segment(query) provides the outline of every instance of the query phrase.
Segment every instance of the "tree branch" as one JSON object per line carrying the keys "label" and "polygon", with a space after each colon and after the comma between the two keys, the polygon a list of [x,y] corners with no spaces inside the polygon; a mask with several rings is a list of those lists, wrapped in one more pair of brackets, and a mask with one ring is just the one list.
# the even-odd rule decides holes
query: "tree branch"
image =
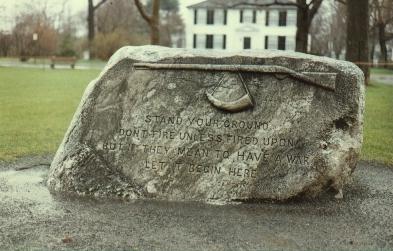
{"label": "tree branch", "polygon": [[313,4],[309,12],[309,20],[312,20],[315,15],[320,7],[322,3],[323,0],[317,0],[313,1]]}
{"label": "tree branch", "polygon": [[152,19],[152,17],[147,14],[144,8],[139,0],[134,0],[135,4],[136,5],[138,10],[143,18],[144,20],[145,18],[146,22],[150,23]]}
{"label": "tree branch", "polygon": [[393,22],[393,14],[391,17],[386,20],[385,19],[386,24],[391,24],[389,23]]}
{"label": "tree branch", "polygon": [[393,33],[389,33],[385,35],[385,39],[383,40],[388,41],[389,41],[393,39]]}
{"label": "tree branch", "polygon": [[315,2],[315,0],[311,0],[308,4],[306,2],[306,6],[309,7]]}
{"label": "tree branch", "polygon": [[101,5],[105,3],[107,0],[101,0],[98,4],[93,7],[94,10],[98,9]]}
{"label": "tree branch", "polygon": [[347,3],[345,0],[335,0],[335,1],[344,5],[348,4]]}

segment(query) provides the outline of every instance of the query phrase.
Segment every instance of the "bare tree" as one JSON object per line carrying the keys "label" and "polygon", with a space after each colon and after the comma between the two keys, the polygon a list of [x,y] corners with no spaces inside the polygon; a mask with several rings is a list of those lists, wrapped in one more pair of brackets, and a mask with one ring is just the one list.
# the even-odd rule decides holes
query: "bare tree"
{"label": "bare tree", "polygon": [[102,7],[95,13],[96,17],[96,33],[102,33],[107,34],[115,31],[121,29],[128,32],[131,35],[136,36],[140,36],[144,38],[149,35],[149,28],[145,25],[145,21],[141,18],[135,5],[134,4],[130,4],[130,0],[118,0],[114,1],[111,1],[110,4],[107,4]]}
{"label": "bare tree", "polygon": [[90,52],[91,52],[91,48],[95,35],[95,14],[96,10],[104,4],[107,0],[100,0],[95,6],[93,0],[88,0],[88,14],[87,18],[88,26],[88,43]]}
{"label": "bare tree", "polygon": [[0,56],[9,56],[10,52],[11,49],[13,44],[12,40],[12,36],[10,34],[3,32],[0,31]]}
{"label": "bare tree", "polygon": [[[12,32],[12,37],[15,54],[16,55],[21,57],[21,59],[26,59],[32,56],[50,56],[54,54],[56,50],[57,46],[58,37],[58,33],[53,26],[53,21],[49,18],[44,10],[40,11],[29,11],[25,13],[20,13],[15,19],[15,25]],[[36,40],[33,39],[33,34],[37,34],[36,35],[38,39]]]}
{"label": "bare tree", "polygon": [[[178,0],[161,0],[160,5],[160,20],[161,18],[160,25],[160,44],[166,46],[170,46],[168,47],[174,46],[178,47],[182,42],[180,38],[184,31],[184,25],[181,17],[178,12],[179,10],[179,5]],[[147,9],[151,8],[152,1],[150,0],[147,3]]]}
{"label": "bare tree", "polygon": [[378,32],[377,28],[373,25],[372,24],[370,28],[369,41],[369,48],[370,58],[370,62],[374,63],[375,53],[375,49],[378,42]]}
{"label": "bare tree", "polygon": [[297,7],[298,12],[297,13],[297,23],[296,42],[296,46],[295,50],[299,52],[307,52],[308,46],[308,38],[311,25],[313,19],[321,5],[324,0],[296,0],[296,2],[275,0],[274,1],[264,4],[248,2],[246,1],[237,3],[233,6],[247,5],[263,7],[275,6],[279,5],[280,6],[293,6]]}
{"label": "bare tree", "polygon": [[332,10],[333,10],[331,23],[330,24],[330,37],[332,41],[332,48],[337,59],[341,56],[340,55],[345,48],[346,44],[346,30],[342,28],[347,26],[346,25],[347,20],[346,11],[346,5],[336,2],[332,2]]}
{"label": "bare tree", "polygon": [[106,60],[116,51],[123,46],[128,45],[140,45],[149,43],[149,29],[142,18],[141,18],[135,5],[130,3],[130,0],[116,0],[104,5],[95,13],[96,17],[96,31],[95,38],[93,42],[92,51],[95,57]]}
{"label": "bare tree", "polygon": [[308,4],[306,0],[296,0],[297,5],[298,7],[297,22],[296,45],[296,51],[301,52],[307,52],[308,41],[308,37],[311,24],[313,19],[321,5],[323,0],[311,0]]}
{"label": "bare tree", "polygon": [[347,29],[346,52],[346,60],[353,62],[357,62],[359,67],[361,68],[365,75],[366,79],[366,83],[368,83],[369,73],[369,68],[368,64],[369,60],[368,44],[369,22],[369,5],[368,0],[346,0],[347,8]]}
{"label": "bare tree", "polygon": [[309,53],[317,55],[330,56],[332,48],[331,29],[330,25],[332,18],[332,13],[330,7],[325,0],[324,4],[321,5],[320,10],[315,16],[313,20],[312,24],[310,28],[311,42],[311,47]]}
{"label": "bare tree", "polygon": [[162,18],[162,22],[160,26],[161,34],[164,34],[162,35],[160,40],[160,44],[166,46],[173,46],[180,47],[182,42],[180,38],[182,35],[184,31],[184,25],[183,21],[177,11],[167,11],[166,15]]}
{"label": "bare tree", "polygon": [[371,15],[372,27],[378,36],[378,40],[380,47],[382,56],[380,62],[384,63],[388,62],[388,57],[387,46],[386,44],[388,41],[393,39],[393,32],[389,32],[388,28],[393,25],[393,0],[372,0],[371,9]]}
{"label": "bare tree", "polygon": [[147,14],[146,8],[141,4],[140,0],[134,0],[136,6],[143,19],[146,21],[150,29],[150,40],[151,44],[156,45],[160,44],[160,31],[159,33],[160,18],[159,14],[160,8],[160,0],[152,0],[152,8],[151,15]]}

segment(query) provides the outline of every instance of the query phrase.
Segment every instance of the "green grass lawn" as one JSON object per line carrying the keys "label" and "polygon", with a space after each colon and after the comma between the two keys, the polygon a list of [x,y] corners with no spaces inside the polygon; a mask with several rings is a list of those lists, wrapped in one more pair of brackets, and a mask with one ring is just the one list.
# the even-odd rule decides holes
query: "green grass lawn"
{"label": "green grass lawn", "polygon": [[361,158],[365,160],[381,162],[393,166],[393,86],[383,85],[373,83],[367,88],[366,99],[366,106],[364,130],[364,141]]}
{"label": "green grass lawn", "polygon": [[[0,68],[0,160],[10,160],[25,155],[52,153],[58,148],[87,84],[99,74],[99,70],[50,70],[15,68]],[[393,166],[393,86],[381,85],[375,83],[367,88],[367,95],[364,134],[364,143],[361,157],[365,160],[381,162]]]}
{"label": "green grass lawn", "polygon": [[96,70],[50,70],[15,68],[0,68],[0,160],[11,160],[19,156],[49,153],[53,152],[57,149],[68,126],[87,84],[100,73]]}

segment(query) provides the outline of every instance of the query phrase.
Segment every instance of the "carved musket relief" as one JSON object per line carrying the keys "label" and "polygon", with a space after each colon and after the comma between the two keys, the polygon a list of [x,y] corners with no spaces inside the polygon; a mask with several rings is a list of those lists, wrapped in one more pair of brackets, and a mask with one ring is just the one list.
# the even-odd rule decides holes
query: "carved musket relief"
{"label": "carved musket relief", "polygon": [[219,82],[211,93],[206,91],[207,98],[213,105],[219,109],[231,112],[240,112],[252,108],[255,104],[252,96],[242,76],[242,72],[252,72],[266,74],[273,74],[277,79],[282,79],[282,76],[286,77],[288,76],[292,78],[314,86],[326,89],[330,91],[335,91],[336,73],[322,72],[297,72],[285,67],[280,66],[268,65],[227,65],[205,64],[171,64],[149,63],[135,63],[134,68],[138,70],[148,69],[157,70],[163,69],[170,70],[186,70],[209,71],[232,72],[236,73],[240,81],[245,92],[243,96],[236,100],[232,101],[224,101],[214,97],[214,90],[221,85],[222,81]]}

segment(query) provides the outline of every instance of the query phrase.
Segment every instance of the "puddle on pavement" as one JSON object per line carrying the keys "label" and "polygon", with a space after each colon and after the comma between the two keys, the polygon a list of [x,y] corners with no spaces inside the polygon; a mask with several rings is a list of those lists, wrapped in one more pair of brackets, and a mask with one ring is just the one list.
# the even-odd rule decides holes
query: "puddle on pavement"
{"label": "puddle on pavement", "polygon": [[48,172],[48,168],[31,168],[33,169],[21,170],[23,171],[10,170],[0,171],[0,199],[2,204],[11,206],[15,204],[25,206],[33,215],[58,215],[62,213],[56,205],[55,201],[49,192],[45,185],[45,180]]}

